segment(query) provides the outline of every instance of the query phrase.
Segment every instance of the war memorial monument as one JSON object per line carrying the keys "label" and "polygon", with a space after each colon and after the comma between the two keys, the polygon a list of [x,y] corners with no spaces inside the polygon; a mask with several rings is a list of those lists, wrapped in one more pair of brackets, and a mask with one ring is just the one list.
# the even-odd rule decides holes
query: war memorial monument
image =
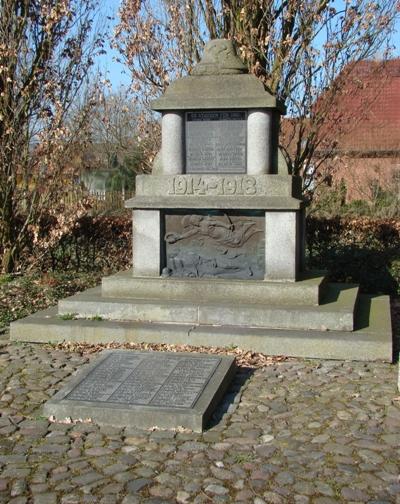
{"label": "war memorial monument", "polygon": [[[60,301],[57,306],[11,324],[11,339],[39,342],[82,341],[100,343],[115,341],[203,345],[213,347],[234,346],[271,355],[363,360],[392,360],[392,336],[388,296],[361,296],[357,285],[328,283],[323,273],[305,271],[305,212],[301,194],[301,179],[288,173],[288,166],[278,147],[279,121],[286,108],[243,66],[230,40],[213,40],[207,44],[203,57],[190,75],[172,82],[163,96],[153,102],[152,109],[162,114],[162,148],[155,161],[152,174],[136,176],[136,196],[125,203],[133,215],[133,269],[104,278],[101,286]],[[221,365],[229,376],[230,363],[204,360],[198,365],[203,371],[197,388],[186,394],[186,406],[195,404]],[[227,382],[221,370],[220,383],[213,385],[213,393],[223,389]],[[131,356],[132,365],[144,366],[140,356]],[[61,315],[72,314],[74,320],[62,320]],[[191,361],[188,366],[194,372],[197,363]],[[106,358],[121,360],[120,354]],[[165,361],[160,367],[171,365]]]}

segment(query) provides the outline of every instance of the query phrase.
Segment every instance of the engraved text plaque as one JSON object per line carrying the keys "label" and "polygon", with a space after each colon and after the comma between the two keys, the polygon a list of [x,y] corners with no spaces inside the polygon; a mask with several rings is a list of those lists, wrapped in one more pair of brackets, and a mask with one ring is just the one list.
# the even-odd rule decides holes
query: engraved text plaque
{"label": "engraved text plaque", "polygon": [[201,173],[242,174],[246,173],[246,156],[247,116],[246,111],[199,111],[186,113],[186,173]]}
{"label": "engraved text plaque", "polygon": [[75,377],[43,405],[43,414],[58,420],[83,420],[121,427],[133,426],[146,429],[174,429],[182,427],[201,432],[235,374],[235,360],[233,356],[216,355],[188,352],[159,352],[120,350],[106,350],[90,364],[79,371]]}
{"label": "engraved text plaque", "polygon": [[208,382],[221,360],[217,357],[197,357],[129,352],[111,353],[80,382],[64,399],[80,401],[93,401],[136,405],[163,406],[171,408],[191,408]]}

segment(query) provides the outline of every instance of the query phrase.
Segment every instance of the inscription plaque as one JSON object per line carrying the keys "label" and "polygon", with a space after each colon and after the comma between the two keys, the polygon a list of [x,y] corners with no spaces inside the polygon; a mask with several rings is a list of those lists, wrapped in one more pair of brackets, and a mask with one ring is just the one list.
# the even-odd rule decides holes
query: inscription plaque
{"label": "inscription plaque", "polygon": [[172,408],[191,408],[196,401],[217,367],[221,361],[219,357],[194,358],[189,356],[184,358],[176,355],[157,355],[131,352],[127,353],[112,353],[101,363],[80,383],[64,398],[68,400],[120,403],[135,405],[166,406]]}
{"label": "inscription plaque", "polygon": [[242,174],[246,173],[246,148],[247,126],[247,112],[240,111],[208,111],[186,112],[185,122],[186,128],[186,173],[221,173]]}
{"label": "inscription plaque", "polygon": [[134,426],[147,429],[156,427],[167,429],[176,428],[180,426],[201,432],[235,373],[235,361],[234,357],[192,353],[154,352],[122,350],[106,350],[93,362],[81,370],[75,378],[47,402],[43,408],[43,414],[61,420],[66,418],[77,419],[89,419],[100,424],[119,426]]}
{"label": "inscription plaque", "polygon": [[257,180],[255,177],[238,175],[234,176],[211,176],[179,175],[171,178],[169,181],[168,195],[203,196],[203,195],[210,196],[231,196],[242,195],[251,196],[263,191],[257,185]]}

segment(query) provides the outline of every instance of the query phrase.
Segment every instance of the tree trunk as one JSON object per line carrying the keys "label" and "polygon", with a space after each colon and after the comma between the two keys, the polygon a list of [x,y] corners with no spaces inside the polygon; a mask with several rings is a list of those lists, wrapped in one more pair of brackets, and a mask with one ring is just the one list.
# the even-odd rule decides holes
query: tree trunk
{"label": "tree trunk", "polygon": [[8,249],[4,249],[4,251],[2,259],[2,271],[7,274],[9,273],[13,273],[16,264],[15,261],[15,256],[14,249],[12,248],[6,248]]}
{"label": "tree trunk", "polygon": [[1,268],[4,273],[13,273],[16,265],[16,258],[18,250],[18,246],[15,234],[16,229],[13,200],[13,192],[10,191],[5,195],[6,201],[1,203],[3,208],[0,217],[0,227],[1,231],[0,238],[0,249],[2,249],[3,253],[1,260]]}

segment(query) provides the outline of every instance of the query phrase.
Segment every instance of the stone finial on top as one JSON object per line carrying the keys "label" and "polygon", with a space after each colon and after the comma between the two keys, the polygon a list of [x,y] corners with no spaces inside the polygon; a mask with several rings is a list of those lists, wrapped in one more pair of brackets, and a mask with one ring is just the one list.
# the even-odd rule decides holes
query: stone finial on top
{"label": "stone finial on top", "polygon": [[246,66],[242,62],[238,56],[232,41],[224,39],[215,39],[208,42],[205,47],[203,56],[200,62],[195,67],[192,72],[192,75],[200,76],[205,75],[240,74],[247,73],[248,71]]}

